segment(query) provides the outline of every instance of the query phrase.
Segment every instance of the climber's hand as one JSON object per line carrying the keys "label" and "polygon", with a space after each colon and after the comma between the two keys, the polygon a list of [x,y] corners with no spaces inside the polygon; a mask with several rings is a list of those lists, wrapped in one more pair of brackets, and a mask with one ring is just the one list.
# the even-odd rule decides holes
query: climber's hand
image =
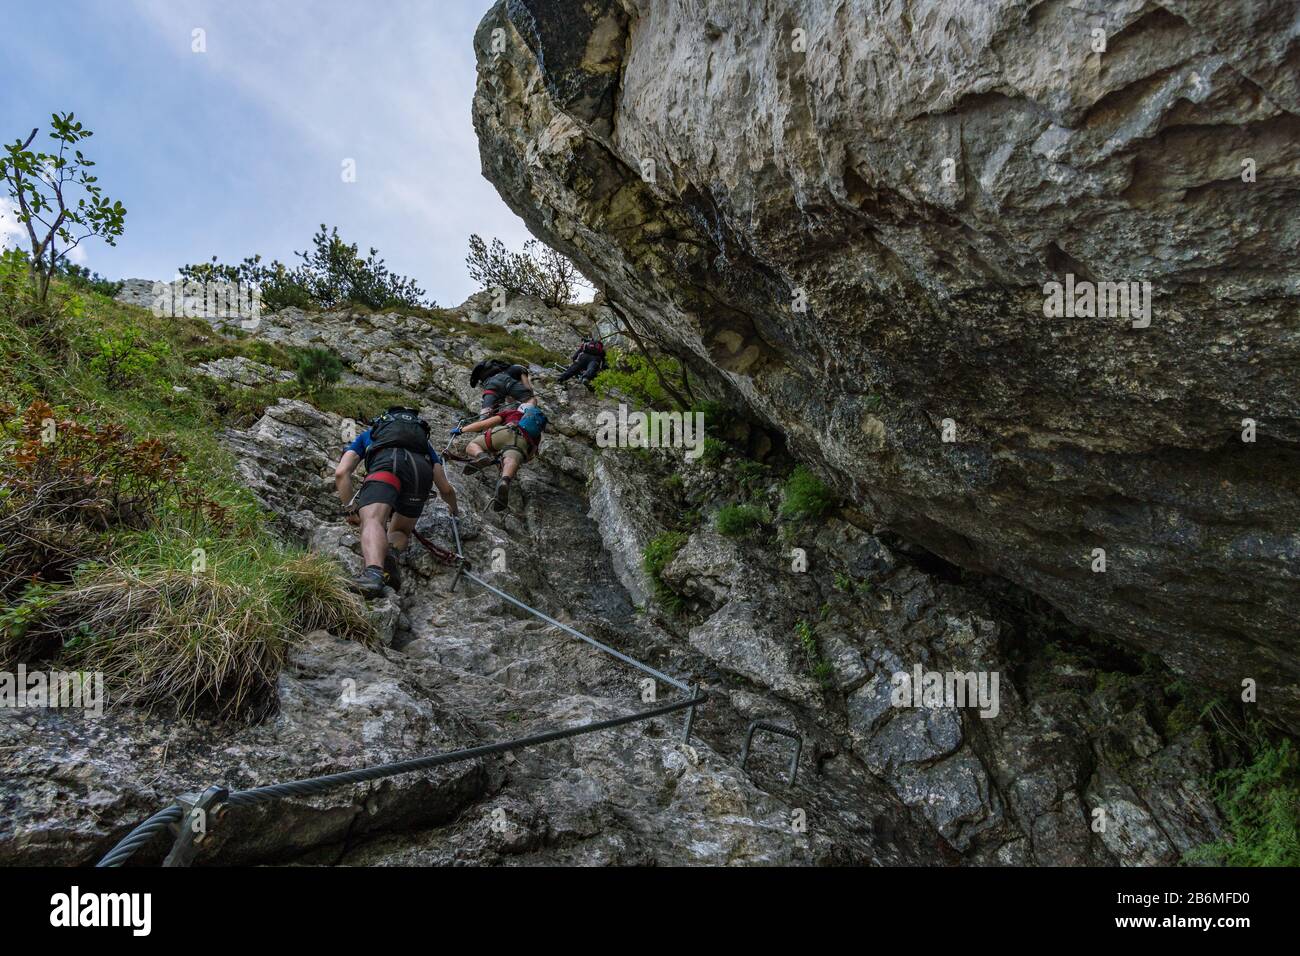
{"label": "climber's hand", "polygon": [[463,430],[460,426],[456,426],[450,430],[450,436],[455,437],[462,434]]}

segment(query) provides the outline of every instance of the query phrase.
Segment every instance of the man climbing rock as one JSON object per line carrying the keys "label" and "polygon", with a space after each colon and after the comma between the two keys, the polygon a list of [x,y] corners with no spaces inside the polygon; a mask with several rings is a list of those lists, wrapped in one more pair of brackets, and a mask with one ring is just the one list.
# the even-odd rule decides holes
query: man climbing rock
{"label": "man climbing rock", "polygon": [[557,383],[562,383],[575,376],[591,390],[594,378],[605,368],[605,347],[599,338],[589,338],[582,343],[573,355],[571,365],[556,379]]}
{"label": "man climbing rock", "polygon": [[[509,400],[523,405],[532,400],[534,393],[528,367],[517,363],[499,368],[500,363],[493,363],[485,367],[482,362],[471,374],[471,386],[475,384],[476,377],[481,379],[483,391],[480,418],[486,419],[494,415],[499,407]],[[483,378],[484,371],[490,373]]]}
{"label": "man climbing rock", "polygon": [[510,485],[520,466],[535,457],[548,421],[546,416],[535,403],[515,409],[505,410],[495,415],[452,430],[452,436],[465,432],[484,432],[483,436],[475,439],[466,449],[472,460],[464,467],[466,472],[477,471],[501,461],[501,476],[495,489],[491,507],[496,511],[504,511],[508,504]]}
{"label": "man climbing rock", "polygon": [[[405,548],[434,485],[454,520],[458,513],[455,491],[448,480],[440,457],[428,441],[429,427],[416,410],[395,405],[371,421],[369,427],[347,447],[335,470],[336,491],[347,512],[348,523],[360,526],[364,571],[352,584],[354,590],[367,597],[382,596],[386,584],[400,591],[401,580],[397,557]],[[354,495],[352,477],[359,461],[365,459],[367,473],[360,490]]]}

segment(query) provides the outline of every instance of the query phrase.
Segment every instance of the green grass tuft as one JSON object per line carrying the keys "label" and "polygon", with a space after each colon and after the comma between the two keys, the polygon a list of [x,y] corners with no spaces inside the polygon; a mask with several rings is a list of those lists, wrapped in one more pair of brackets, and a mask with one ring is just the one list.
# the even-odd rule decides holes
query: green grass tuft
{"label": "green grass tuft", "polygon": [[[189,372],[197,349],[254,357],[282,367],[293,360],[292,353],[254,343],[224,344],[202,321],[162,318],[87,290],[76,292],[59,283],[47,309],[0,296],[0,355],[6,363],[0,398],[0,665],[45,663],[62,668],[105,672],[110,703],[156,706],[226,718],[255,719],[275,704],[275,683],[289,647],[318,627],[368,644],[376,638],[362,603],[348,591],[342,569],[332,561],[280,543],[217,436],[237,406],[224,407],[220,388]],[[354,417],[378,405],[378,391],[322,387],[314,400],[348,406]]]}
{"label": "green grass tuft", "polygon": [[820,517],[836,505],[836,500],[832,491],[804,465],[798,465],[785,482],[783,489],[783,499],[780,509],[781,516],[788,519],[801,520],[810,520]]}
{"label": "green grass tuft", "polygon": [[749,534],[757,529],[770,519],[769,513],[761,506],[750,504],[726,505],[719,509],[715,516],[715,528],[721,534],[731,537],[739,537]]}

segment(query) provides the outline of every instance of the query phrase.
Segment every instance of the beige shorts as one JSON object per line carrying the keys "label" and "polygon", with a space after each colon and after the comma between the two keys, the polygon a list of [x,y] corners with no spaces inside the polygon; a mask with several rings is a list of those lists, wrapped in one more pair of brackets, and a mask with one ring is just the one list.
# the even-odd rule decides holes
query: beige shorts
{"label": "beige shorts", "polygon": [[490,452],[498,453],[504,456],[509,453],[514,453],[520,456],[521,461],[527,462],[533,455],[532,447],[525,437],[517,431],[508,427],[498,426],[488,430],[483,438],[484,447]]}

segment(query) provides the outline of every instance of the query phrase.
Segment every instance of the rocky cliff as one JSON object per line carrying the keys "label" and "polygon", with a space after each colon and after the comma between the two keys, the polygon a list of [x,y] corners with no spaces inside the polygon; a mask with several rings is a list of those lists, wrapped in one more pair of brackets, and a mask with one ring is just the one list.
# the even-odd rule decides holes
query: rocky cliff
{"label": "rocky cliff", "polygon": [[[544,381],[540,397],[555,421],[541,456],[524,470],[511,514],[489,512],[490,478],[450,472],[462,500],[465,550],[488,580],[602,641],[709,691],[688,747],[675,715],[522,752],[227,813],[202,846],[199,863],[490,864],[1169,864],[1224,832],[1208,793],[1217,751],[1168,672],[1069,626],[1013,589],[971,579],[891,534],[872,534],[852,508],[809,522],[773,520],[763,535],[724,537],[704,518],[739,495],[740,451],[719,462],[684,460],[680,449],[600,448],[594,440],[596,416],[611,401]],[[644,705],[641,675],[463,581],[451,592],[453,572],[415,545],[405,561],[405,586],[370,607],[384,643],[372,649],[319,630],[296,646],[279,680],[274,711],[257,725],[182,721],[119,707],[95,721],[47,710],[0,712],[0,862],[86,864],[97,859],[130,828],[177,796],[215,783],[246,788],[465,747],[629,712]],[[266,317],[254,334],[269,341],[336,348],[358,382],[402,386],[440,429],[475,402],[465,373],[486,351],[475,301],[436,321],[417,315],[287,311]],[[302,401],[281,400],[251,425],[225,434],[247,483],[289,537],[359,569],[356,531],[342,522],[330,485],[347,420]],[[893,706],[892,675],[917,667],[1001,673],[997,713],[985,720],[975,708]],[[517,299],[502,313],[560,344],[599,309],[553,310]],[[789,740],[759,737],[747,772],[738,763],[745,727],[756,718],[797,729],[804,745],[796,784],[786,781]],[[680,529],[681,545],[660,574],[677,608],[660,603],[642,569],[642,550],[669,528]],[[247,361],[203,366],[238,388],[275,375],[275,369]],[[749,463],[746,496],[772,504],[777,475]],[[449,544],[446,508],[434,500],[420,523],[427,535]],[[806,553],[807,569],[792,574],[789,547]],[[155,863],[167,849],[161,840],[137,859]]]}
{"label": "rocky cliff", "polygon": [[[784,434],[790,447],[875,520],[958,566],[999,575],[1042,596],[1073,619],[1159,655],[1182,675],[1236,698],[1252,680],[1264,709],[1300,726],[1300,661],[1295,620],[1300,539],[1300,407],[1296,253],[1300,232],[1300,63],[1292,5],[1282,0],[965,2],[585,0],[507,0],[486,14],[475,38],[480,74],[473,108],[485,174],[538,237],[574,258],[630,316],[752,416]],[[1107,318],[1078,300],[1053,312],[1050,282],[1109,296]],[[1101,283],[1133,283],[1130,302]]]}

